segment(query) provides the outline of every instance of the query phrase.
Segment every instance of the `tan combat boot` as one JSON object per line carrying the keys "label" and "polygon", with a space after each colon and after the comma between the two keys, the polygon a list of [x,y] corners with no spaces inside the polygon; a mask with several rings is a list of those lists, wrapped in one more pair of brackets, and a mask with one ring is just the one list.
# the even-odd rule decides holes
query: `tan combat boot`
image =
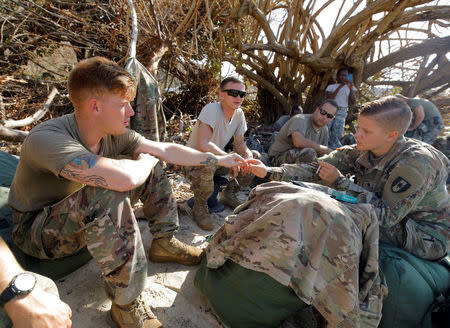
{"label": "tan combat boot", "polygon": [[188,245],[180,241],[173,236],[170,237],[153,239],[152,244],[149,251],[149,257],[151,261],[156,262],[175,262],[180,263],[184,265],[196,265],[200,263],[202,259],[203,255],[203,250],[199,248]]}
{"label": "tan combat boot", "polygon": [[193,208],[192,209],[193,216],[198,226],[204,230],[211,231],[214,227],[214,223],[209,212],[206,201],[205,202],[201,202],[196,199],[195,199]]}
{"label": "tan combat boot", "polygon": [[149,306],[141,294],[140,296],[128,305],[118,305],[112,302],[111,310],[111,314],[112,320],[116,323],[118,327],[123,328],[161,328],[163,327],[160,321],[156,317],[151,310]]}
{"label": "tan combat boot", "polygon": [[235,190],[226,188],[226,189],[222,191],[219,195],[219,202],[229,207],[234,210],[236,207],[242,204],[242,202],[237,198]]}

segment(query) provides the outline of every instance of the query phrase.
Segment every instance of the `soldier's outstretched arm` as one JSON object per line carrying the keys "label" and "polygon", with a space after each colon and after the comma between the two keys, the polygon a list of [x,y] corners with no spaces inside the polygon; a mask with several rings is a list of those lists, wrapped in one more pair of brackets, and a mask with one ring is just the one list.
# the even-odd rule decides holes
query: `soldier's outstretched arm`
{"label": "soldier's outstretched arm", "polygon": [[315,172],[317,168],[317,164],[284,164],[280,167],[268,167],[258,159],[248,159],[247,162],[250,172],[259,177],[275,181],[313,181],[319,179]]}
{"label": "soldier's outstretched arm", "polygon": [[214,164],[221,166],[228,167],[245,166],[246,164],[245,160],[237,154],[215,155],[211,153],[205,153],[189,147],[173,143],[157,142],[146,139],[137,147],[135,154],[143,153],[147,153],[167,162],[185,166],[198,166]]}

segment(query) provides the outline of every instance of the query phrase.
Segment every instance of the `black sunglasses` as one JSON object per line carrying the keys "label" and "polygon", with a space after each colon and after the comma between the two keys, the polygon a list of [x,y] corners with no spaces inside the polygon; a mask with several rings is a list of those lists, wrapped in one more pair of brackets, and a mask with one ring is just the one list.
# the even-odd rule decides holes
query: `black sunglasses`
{"label": "black sunglasses", "polygon": [[325,116],[330,119],[332,119],[336,116],[327,112],[323,109],[320,106],[319,109],[320,114]]}
{"label": "black sunglasses", "polygon": [[240,98],[244,98],[246,96],[246,92],[244,91],[232,89],[225,89],[227,90],[223,90],[223,92],[226,92],[229,96],[234,97],[240,96]]}

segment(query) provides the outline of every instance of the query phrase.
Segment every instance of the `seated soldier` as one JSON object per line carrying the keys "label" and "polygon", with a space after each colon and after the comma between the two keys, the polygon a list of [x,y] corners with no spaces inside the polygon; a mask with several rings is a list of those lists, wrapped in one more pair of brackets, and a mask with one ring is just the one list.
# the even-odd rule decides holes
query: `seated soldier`
{"label": "seated soldier", "polygon": [[[249,159],[260,155],[255,151],[251,151],[244,142],[244,134],[247,129],[244,113],[240,107],[246,94],[244,83],[235,77],[227,77],[220,84],[219,96],[220,102],[206,105],[201,111],[187,143],[189,147],[205,152],[209,152],[218,155],[225,155],[225,147],[233,136],[233,150],[245,158]],[[194,195],[193,215],[199,227],[205,230],[213,230],[214,224],[207,206],[207,200],[213,194],[214,186],[213,179],[215,175],[227,175],[228,171],[211,166],[193,167],[185,170],[186,176],[191,180],[191,189]],[[233,209],[241,204],[235,193],[243,186],[247,186],[251,181],[252,175],[248,175],[246,171],[242,171],[246,178],[239,174],[238,181],[232,180],[218,197],[221,203]]]}
{"label": "seated soldier", "polygon": [[12,240],[24,253],[42,259],[56,259],[72,255],[85,246],[99,266],[103,276],[108,297],[112,300],[111,315],[119,327],[161,327],[160,323],[153,314],[141,293],[145,286],[147,275],[147,261],[138,225],[131,205],[139,199],[143,202],[143,213],[149,224],[153,237],[149,254],[150,260],[158,262],[174,261],[187,265],[194,265],[200,262],[203,253],[200,249],[184,244],[175,238],[174,234],[178,227],[177,205],[168,180],[158,159],[181,165],[235,166],[242,158],[235,154],[224,156],[202,153],[190,148],[175,144],[152,141],[127,128],[134,112],[130,104],[136,93],[136,83],[128,72],[113,62],[100,56],[84,60],[77,64],[70,74],[68,81],[69,96],[74,106],[74,113],[47,121],[32,129],[22,146],[20,160],[9,192],[9,205],[14,211]]}
{"label": "seated soldier", "polygon": [[[406,103],[395,97],[387,97],[365,104],[362,109],[358,121],[358,129],[355,135],[357,141],[356,145],[343,147],[321,158],[318,174],[316,166],[304,164],[286,165],[276,168],[269,168],[257,160],[250,160],[250,169],[256,176],[274,180],[286,180],[319,181],[356,197],[360,203],[368,203],[373,205],[380,225],[380,240],[406,251],[422,259],[437,260],[447,255],[448,249],[450,206],[450,198],[445,185],[450,168],[450,161],[440,152],[428,144],[404,137],[411,120],[411,112]],[[346,175],[355,175],[355,182],[346,177]]]}
{"label": "seated soldier", "polygon": [[274,142],[270,148],[269,153],[272,165],[277,166],[287,163],[293,164],[296,163],[310,163],[316,161],[318,156],[324,155],[329,153],[333,150],[327,147],[328,141],[328,131],[327,124],[333,119],[337,109],[337,103],[333,100],[326,100],[315,109],[312,114],[300,114],[293,117],[282,127]]}
{"label": "seated soldier", "polygon": [[423,141],[429,144],[433,144],[433,143],[444,127],[442,117],[437,107],[429,100],[420,98],[408,98],[400,94],[395,96],[407,103],[412,112],[413,118],[410,126],[405,134],[406,137],[408,137]]}
{"label": "seated soldier", "polygon": [[0,328],[23,327],[62,328],[67,328],[71,327],[71,311],[70,307],[59,299],[55,283],[46,277],[25,272],[19,265],[3,239],[0,237],[0,314]]}
{"label": "seated soldier", "polygon": [[272,132],[278,133],[280,130],[289,119],[298,114],[302,114],[303,111],[302,110],[300,106],[296,105],[291,107],[290,114],[281,116],[274,124],[272,127]]}
{"label": "seated soldier", "polygon": [[[247,321],[242,327],[275,327],[306,304],[311,305],[325,318],[328,327],[377,327],[381,319],[382,303],[387,292],[379,274],[379,241],[385,242],[423,259],[438,260],[448,253],[450,198],[444,185],[450,169],[450,161],[441,153],[429,145],[402,137],[410,124],[411,113],[406,104],[392,96],[365,104],[358,120],[357,145],[343,147],[321,158],[318,164],[286,164],[279,167],[268,168],[260,160],[252,159],[247,161],[252,172],[258,177],[275,180],[255,187],[245,203],[233,212],[212,238],[206,250],[206,257],[195,278],[195,284],[204,294],[219,317],[229,326],[240,326],[239,322]],[[251,311],[252,315],[227,314],[230,307]],[[340,173],[356,175],[356,183]],[[318,181],[329,186],[323,186],[298,180]],[[250,288],[243,287],[242,280],[249,281]]]}

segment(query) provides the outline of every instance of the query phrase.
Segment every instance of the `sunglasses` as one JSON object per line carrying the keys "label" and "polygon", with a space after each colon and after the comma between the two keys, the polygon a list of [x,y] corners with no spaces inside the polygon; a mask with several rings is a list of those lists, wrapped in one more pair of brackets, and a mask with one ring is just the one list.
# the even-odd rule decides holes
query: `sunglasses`
{"label": "sunglasses", "polygon": [[319,109],[320,114],[325,116],[330,119],[332,119],[336,116],[327,112],[323,109],[320,106]]}
{"label": "sunglasses", "polygon": [[240,96],[240,98],[244,98],[246,96],[246,92],[244,91],[232,89],[225,89],[227,90],[223,90],[223,92],[226,92],[229,96],[234,97]]}

